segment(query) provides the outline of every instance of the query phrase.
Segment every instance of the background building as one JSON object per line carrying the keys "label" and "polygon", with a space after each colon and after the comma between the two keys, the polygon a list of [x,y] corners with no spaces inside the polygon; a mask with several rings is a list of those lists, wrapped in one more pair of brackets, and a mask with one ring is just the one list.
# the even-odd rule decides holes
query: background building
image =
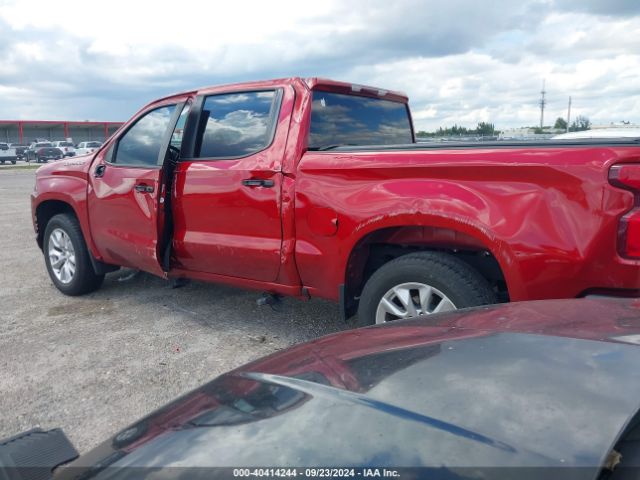
{"label": "background building", "polygon": [[60,140],[71,138],[74,143],[96,140],[103,142],[121,126],[123,122],[61,121],[17,120],[0,120],[0,142],[15,143],[29,143],[37,138],[39,139]]}

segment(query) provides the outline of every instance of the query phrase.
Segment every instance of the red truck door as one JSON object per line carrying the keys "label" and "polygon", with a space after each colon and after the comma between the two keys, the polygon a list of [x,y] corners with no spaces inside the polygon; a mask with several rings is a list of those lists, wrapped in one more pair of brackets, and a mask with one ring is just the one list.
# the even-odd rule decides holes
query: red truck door
{"label": "red truck door", "polygon": [[278,275],[282,240],[280,202],[282,176],[281,165],[287,138],[294,93],[292,88],[275,86],[271,89],[226,92],[200,96],[194,103],[194,112],[200,112],[190,158],[181,159],[176,170],[173,204],[173,252],[174,266],[179,270],[262,281],[274,281]]}
{"label": "red truck door", "polygon": [[159,262],[158,241],[163,215],[159,215],[159,207],[164,200],[162,193],[162,168],[172,137],[176,123],[181,116],[186,98],[163,104],[156,104],[136,118],[130,125],[97,154],[89,172],[88,207],[90,228],[95,245],[106,263],[135,268],[159,275],[163,273]]}

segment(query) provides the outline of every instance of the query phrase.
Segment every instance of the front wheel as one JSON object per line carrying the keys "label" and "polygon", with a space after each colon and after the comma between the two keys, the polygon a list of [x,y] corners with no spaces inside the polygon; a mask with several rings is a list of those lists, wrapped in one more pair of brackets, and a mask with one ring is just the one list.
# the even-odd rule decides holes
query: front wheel
{"label": "front wheel", "polygon": [[373,273],[365,285],[359,303],[358,314],[359,324],[363,325],[380,324],[395,320],[412,318],[474,306],[495,303],[496,297],[488,283],[475,269],[452,255],[436,252],[419,252],[401,256],[387,263]]}
{"label": "front wheel", "polygon": [[96,275],[91,264],[89,253],[78,222],[74,215],[67,214],[57,214],[47,224],[44,235],[43,249],[47,269],[50,277],[56,287],[65,295],[76,296],[91,292],[99,288],[104,280],[104,275]]}

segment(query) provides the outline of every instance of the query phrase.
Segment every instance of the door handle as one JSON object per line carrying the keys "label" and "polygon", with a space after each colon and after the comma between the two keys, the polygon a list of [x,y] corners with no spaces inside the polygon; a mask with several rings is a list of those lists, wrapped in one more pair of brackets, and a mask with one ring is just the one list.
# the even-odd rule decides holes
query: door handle
{"label": "door handle", "polygon": [[150,185],[144,184],[138,184],[134,187],[137,192],[146,193],[151,193],[154,191],[154,187]]}
{"label": "door handle", "polygon": [[94,172],[94,176],[95,178],[99,178],[103,177],[104,174],[106,169],[106,165],[102,164],[97,166]]}
{"label": "door handle", "polygon": [[246,179],[242,180],[242,185],[252,187],[259,187],[257,186],[265,187],[269,188],[274,186],[274,182],[273,180],[261,179]]}

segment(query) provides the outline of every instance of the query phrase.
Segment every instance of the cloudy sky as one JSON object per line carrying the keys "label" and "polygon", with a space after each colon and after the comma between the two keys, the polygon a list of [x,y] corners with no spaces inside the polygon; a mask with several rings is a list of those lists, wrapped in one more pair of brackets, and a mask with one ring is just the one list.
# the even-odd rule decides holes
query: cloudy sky
{"label": "cloudy sky", "polygon": [[305,2],[295,1],[148,1],[0,0],[0,119],[127,120],[141,105],[162,95],[199,86],[285,76],[319,76],[401,90],[409,95],[417,128],[426,130],[456,124],[474,127],[478,121],[493,121],[498,128],[538,124],[539,120],[538,98],[542,80],[546,79],[547,100],[546,125],[566,113],[568,96],[573,96],[572,117],[585,114],[595,123],[630,121],[640,124],[640,0],[494,0],[483,2],[460,0],[353,0]]}

